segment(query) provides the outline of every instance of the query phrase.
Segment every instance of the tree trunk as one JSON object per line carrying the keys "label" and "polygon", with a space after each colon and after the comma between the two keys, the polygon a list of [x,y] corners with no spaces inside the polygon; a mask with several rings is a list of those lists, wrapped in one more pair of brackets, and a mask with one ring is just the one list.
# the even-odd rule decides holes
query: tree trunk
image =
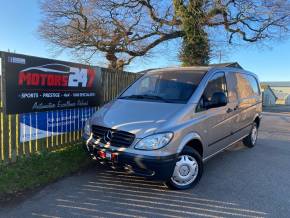
{"label": "tree trunk", "polygon": [[189,0],[189,4],[185,5],[183,0],[174,0],[175,12],[177,16],[179,16],[182,21],[182,27],[186,35],[183,38],[183,42],[179,57],[182,62],[183,66],[203,65],[207,65],[209,63],[210,55],[210,48],[208,36],[202,24],[204,20],[204,14],[203,10],[204,0]]}
{"label": "tree trunk", "polygon": [[106,58],[108,61],[109,62],[108,67],[110,69],[119,71],[123,71],[124,65],[124,61],[122,60],[118,60],[118,59],[114,53],[107,53]]}
{"label": "tree trunk", "polygon": [[117,67],[117,62],[118,60],[116,56],[113,52],[108,53],[106,54],[106,58],[108,61],[109,62],[108,67],[110,69],[116,69]]}
{"label": "tree trunk", "polygon": [[185,66],[204,65],[208,65],[209,63],[210,55],[209,42],[207,33],[202,29],[197,29],[200,27],[196,27],[194,34],[186,35],[183,39],[182,46],[180,54],[180,60],[182,61],[182,65]]}

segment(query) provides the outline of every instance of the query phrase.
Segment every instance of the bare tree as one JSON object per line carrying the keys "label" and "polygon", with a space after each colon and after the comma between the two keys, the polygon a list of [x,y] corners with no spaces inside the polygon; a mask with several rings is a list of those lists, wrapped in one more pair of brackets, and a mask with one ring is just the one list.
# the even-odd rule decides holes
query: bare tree
{"label": "bare tree", "polygon": [[[97,52],[104,53],[110,68],[121,69],[132,61],[133,58],[145,55],[154,47],[165,41],[176,38],[181,37],[183,33],[179,30],[178,26],[164,22],[160,19],[156,20],[150,18],[144,5],[138,1],[130,1],[122,0],[118,1],[112,0],[51,0],[42,2],[42,10],[44,13],[44,18],[39,28],[39,32],[43,38],[61,48],[70,48],[79,51],[84,50],[92,56]],[[163,12],[162,17],[167,18],[172,15],[172,6],[169,5],[167,10]]]}
{"label": "bare tree", "polygon": [[[92,56],[98,52],[104,53],[110,68],[121,69],[135,58],[146,55],[151,49],[164,42],[173,39],[182,37],[185,41],[189,41],[193,46],[186,50],[190,51],[187,65],[198,64],[206,64],[212,50],[211,46],[219,41],[226,41],[230,44],[243,41],[251,43],[282,36],[288,32],[290,12],[289,0],[42,0],[42,8],[44,18],[39,28],[40,33],[43,38],[61,48],[70,48],[77,51],[84,50]],[[193,49],[198,45],[197,50]]]}
{"label": "bare tree", "polygon": [[182,23],[182,28],[185,32],[182,49],[180,57],[184,65],[207,64],[213,52],[213,45],[220,41],[227,41],[228,44],[239,43],[242,41],[252,43],[268,39],[278,38],[288,32],[290,13],[290,6],[289,1],[285,0],[173,0],[176,12]]}

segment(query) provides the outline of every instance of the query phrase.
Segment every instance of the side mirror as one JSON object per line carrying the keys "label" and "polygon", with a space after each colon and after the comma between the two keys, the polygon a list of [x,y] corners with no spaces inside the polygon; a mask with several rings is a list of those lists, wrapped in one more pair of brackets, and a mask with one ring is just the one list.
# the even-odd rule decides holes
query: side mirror
{"label": "side mirror", "polygon": [[212,96],[210,103],[208,106],[210,108],[215,108],[219,107],[226,106],[228,102],[227,98],[224,92],[215,92]]}

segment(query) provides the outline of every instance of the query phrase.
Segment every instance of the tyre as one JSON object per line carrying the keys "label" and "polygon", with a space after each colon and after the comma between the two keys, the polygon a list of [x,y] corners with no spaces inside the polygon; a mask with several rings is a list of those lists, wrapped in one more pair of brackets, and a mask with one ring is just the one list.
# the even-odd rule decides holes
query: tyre
{"label": "tyre", "polygon": [[167,186],[172,189],[183,190],[193,187],[198,183],[202,175],[203,171],[203,164],[202,159],[200,155],[197,151],[190,147],[185,147],[184,149],[179,156],[176,163],[172,176],[166,183]]}
{"label": "tyre", "polygon": [[252,126],[251,132],[250,133],[247,137],[243,139],[243,142],[246,147],[253,148],[256,144],[258,136],[258,127],[256,122],[254,122]]}

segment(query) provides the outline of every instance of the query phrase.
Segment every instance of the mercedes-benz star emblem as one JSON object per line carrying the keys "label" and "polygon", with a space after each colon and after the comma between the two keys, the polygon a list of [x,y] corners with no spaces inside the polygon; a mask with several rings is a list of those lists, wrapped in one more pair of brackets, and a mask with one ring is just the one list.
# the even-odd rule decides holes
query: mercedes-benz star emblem
{"label": "mercedes-benz star emblem", "polygon": [[107,143],[111,141],[113,136],[113,134],[111,130],[108,130],[105,134],[103,138],[104,142]]}

